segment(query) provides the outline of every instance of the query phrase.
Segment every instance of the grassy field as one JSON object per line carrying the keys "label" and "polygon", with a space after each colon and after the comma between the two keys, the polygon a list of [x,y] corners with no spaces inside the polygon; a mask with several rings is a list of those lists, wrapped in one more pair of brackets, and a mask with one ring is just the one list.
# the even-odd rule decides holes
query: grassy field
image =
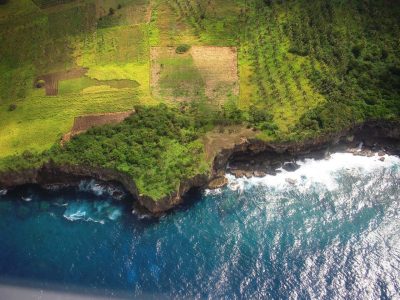
{"label": "grassy field", "polygon": [[[71,2],[61,5],[49,5],[51,1],[41,1],[45,8],[41,10],[31,1],[13,1],[0,8],[0,28],[1,32],[0,55],[0,158],[15,154],[20,154],[26,150],[39,152],[50,148],[53,144],[58,142],[63,133],[69,131],[75,116],[89,113],[131,110],[136,103],[153,104],[157,102],[150,97],[149,82],[149,57],[148,26],[146,16],[138,18],[132,14],[133,10],[147,11],[149,2],[145,1],[126,1],[89,1]],[[63,72],[80,67],[88,68],[87,74],[83,77],[58,81],[58,96],[45,96],[44,90],[35,88],[35,78],[55,72]],[[104,11],[108,17],[117,19],[116,26],[104,26]],[[115,12],[112,16],[108,16],[110,7],[114,7]],[[16,105],[16,110],[9,111],[10,105]],[[118,3],[122,6],[119,10]]]}

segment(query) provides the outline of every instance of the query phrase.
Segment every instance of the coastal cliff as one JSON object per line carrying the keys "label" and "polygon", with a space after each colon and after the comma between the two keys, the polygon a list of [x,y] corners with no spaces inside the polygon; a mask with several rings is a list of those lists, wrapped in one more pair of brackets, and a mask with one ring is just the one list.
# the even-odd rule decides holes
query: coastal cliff
{"label": "coastal cliff", "polygon": [[212,160],[210,174],[200,174],[182,181],[176,191],[160,199],[156,199],[140,194],[133,179],[125,173],[110,169],[80,166],[76,165],[58,165],[50,161],[39,168],[17,171],[11,171],[0,173],[0,187],[6,189],[25,184],[38,184],[43,186],[56,185],[74,186],[84,179],[93,179],[103,182],[119,183],[146,209],[155,215],[169,210],[182,203],[183,197],[190,189],[205,187],[211,182],[214,188],[225,184],[225,181],[221,179],[225,172],[230,172],[238,176],[262,176],[267,172],[273,173],[275,169],[280,167],[286,162],[290,162],[302,157],[324,157],[331,151],[353,147],[361,143],[366,147],[374,151],[383,150],[388,153],[398,155],[400,154],[400,126],[398,122],[378,121],[374,122],[368,122],[343,131],[300,142],[267,142],[254,138],[248,139],[244,138],[239,142],[233,143],[231,147],[220,149]]}

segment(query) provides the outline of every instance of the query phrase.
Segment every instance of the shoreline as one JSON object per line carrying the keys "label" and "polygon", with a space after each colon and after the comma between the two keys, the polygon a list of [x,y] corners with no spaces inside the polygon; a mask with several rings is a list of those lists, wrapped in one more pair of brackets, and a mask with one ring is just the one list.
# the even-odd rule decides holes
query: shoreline
{"label": "shoreline", "polygon": [[8,189],[27,184],[37,184],[43,187],[50,186],[78,186],[81,181],[93,179],[102,183],[115,183],[121,186],[136,200],[131,205],[155,216],[159,215],[174,208],[183,202],[185,193],[194,188],[218,188],[227,185],[225,174],[229,173],[239,177],[261,177],[267,174],[276,174],[276,170],[282,167],[286,170],[296,170],[296,160],[307,158],[322,159],[328,157],[331,152],[345,151],[349,149],[357,149],[361,142],[364,148],[360,151],[353,150],[353,154],[367,156],[377,152],[393,155],[400,156],[400,123],[388,121],[376,121],[361,124],[340,132],[300,142],[272,143],[255,139],[245,140],[227,149],[223,149],[214,156],[210,175],[199,174],[182,182],[174,193],[156,201],[147,196],[140,194],[133,179],[119,171],[101,168],[78,166],[59,166],[49,162],[37,169],[4,172],[0,174],[0,189]]}

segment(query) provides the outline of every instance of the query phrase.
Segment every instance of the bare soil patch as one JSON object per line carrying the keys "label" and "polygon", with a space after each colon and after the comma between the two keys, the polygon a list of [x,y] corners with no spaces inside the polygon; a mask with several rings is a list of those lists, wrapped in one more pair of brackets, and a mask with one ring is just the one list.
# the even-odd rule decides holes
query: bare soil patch
{"label": "bare soil patch", "polygon": [[221,150],[226,149],[231,149],[235,145],[243,143],[250,139],[255,137],[257,133],[251,129],[246,128],[242,126],[230,126],[218,128],[206,134],[203,140],[205,147],[206,158],[208,162],[213,159]]}
{"label": "bare soil patch", "polygon": [[96,114],[92,114],[75,117],[73,125],[71,131],[65,134],[62,139],[61,144],[67,142],[74,136],[87,131],[89,129],[96,126],[100,126],[108,124],[117,124],[121,122],[134,113],[134,111],[127,111],[125,112],[106,113]]}
{"label": "bare soil patch", "polygon": [[218,101],[224,100],[225,96],[230,93],[235,96],[239,96],[239,82],[237,62],[237,51],[236,47],[226,47],[204,46],[193,46],[190,50],[194,63],[201,73],[206,85],[206,89],[205,93],[208,98]]}
{"label": "bare soil patch", "polygon": [[47,97],[48,96],[54,96],[58,94],[58,82],[61,80],[66,80],[71,79],[78,78],[85,75],[87,73],[88,69],[84,68],[75,68],[77,69],[73,69],[66,71],[51,73],[44,75],[40,76],[36,79],[35,83],[39,81],[40,80],[44,80],[45,84],[44,85]]}

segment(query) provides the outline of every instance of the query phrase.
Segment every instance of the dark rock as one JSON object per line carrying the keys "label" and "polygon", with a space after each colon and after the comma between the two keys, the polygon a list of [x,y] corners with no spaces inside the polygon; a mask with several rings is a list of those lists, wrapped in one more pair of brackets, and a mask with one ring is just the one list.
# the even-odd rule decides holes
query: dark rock
{"label": "dark rock", "polygon": [[285,162],[282,167],[285,170],[289,172],[292,172],[297,170],[300,166],[294,162]]}
{"label": "dark rock", "polygon": [[266,173],[262,171],[254,171],[254,176],[257,177],[262,177],[266,176]]}
{"label": "dark rock", "polygon": [[233,175],[238,178],[245,177],[245,171],[244,171],[240,169],[236,170],[232,170],[230,171],[232,175],[233,173]]}
{"label": "dark rock", "polygon": [[253,171],[246,171],[245,170],[244,175],[246,178],[250,178],[253,177],[254,174]]}
{"label": "dark rock", "polygon": [[208,183],[208,188],[211,189],[215,189],[223,187],[227,185],[228,183],[228,179],[226,177],[222,176],[223,177],[218,177],[212,180]]}

